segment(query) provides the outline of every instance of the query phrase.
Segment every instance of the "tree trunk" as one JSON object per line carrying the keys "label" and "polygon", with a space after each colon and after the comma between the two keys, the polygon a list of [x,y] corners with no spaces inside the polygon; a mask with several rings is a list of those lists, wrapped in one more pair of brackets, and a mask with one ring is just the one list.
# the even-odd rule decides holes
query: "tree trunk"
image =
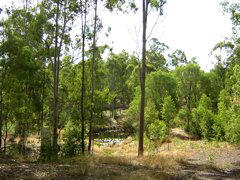
{"label": "tree trunk", "polygon": [[59,73],[58,74],[59,69],[58,54],[58,35],[59,29],[58,25],[59,15],[59,8],[60,4],[59,0],[57,2],[56,23],[55,36],[55,43],[54,60],[54,80],[53,95],[54,93],[53,102],[53,122],[53,153],[55,157],[57,157],[58,149],[58,142],[57,144],[58,138],[57,130],[58,128],[58,92],[58,87],[59,83],[58,81],[58,77],[57,77]]}
{"label": "tree trunk", "polygon": [[93,40],[93,54],[92,61],[91,74],[92,78],[91,83],[91,113],[89,129],[89,142],[88,149],[89,153],[93,153],[93,149],[94,137],[92,135],[93,131],[93,127],[92,125],[94,121],[94,95],[95,85],[94,72],[94,68],[96,56],[96,34],[97,16],[97,6],[98,0],[95,0],[94,17],[94,23]]}
{"label": "tree trunk", "polygon": [[148,7],[149,1],[147,0],[143,0],[143,12],[142,10],[143,16],[143,25],[142,44],[142,65],[140,81],[141,85],[141,96],[140,115],[140,121],[139,134],[139,138],[138,155],[139,157],[143,156],[144,148],[143,146],[144,142],[144,119],[145,101],[145,79],[146,69],[145,71],[146,63],[146,35],[147,23]]}
{"label": "tree trunk", "polygon": [[85,38],[86,26],[86,22],[87,4],[87,0],[85,0],[84,10],[82,16],[82,83],[81,100],[81,112],[82,132],[81,139],[82,137],[81,143],[82,153],[86,152],[85,151],[85,141],[84,143],[85,137],[85,122],[84,105],[85,87]]}
{"label": "tree trunk", "polygon": [[0,93],[0,151],[2,147],[2,133],[3,119],[2,115],[3,113],[3,97],[2,88],[1,86]]}
{"label": "tree trunk", "polygon": [[45,90],[45,82],[46,76],[45,67],[45,63],[44,61],[44,66],[43,79],[42,90],[41,94],[42,92],[41,105],[40,120],[40,125],[39,129],[40,127],[39,135],[43,134],[42,133],[43,124],[44,118],[44,104]]}
{"label": "tree trunk", "polygon": [[4,148],[3,146],[4,150],[4,153],[6,153],[6,146],[7,142],[6,144],[8,133],[8,127],[7,122],[7,118],[6,116],[5,123],[5,136],[3,140],[4,140]]}
{"label": "tree trunk", "polygon": [[[1,80],[0,95],[0,151],[2,147],[3,133],[3,118],[4,120],[3,115],[3,110],[4,106],[3,97],[3,92],[4,86],[3,88],[4,84],[5,75],[5,71],[6,70],[2,71],[1,76]],[[4,65],[3,68],[4,70]]]}

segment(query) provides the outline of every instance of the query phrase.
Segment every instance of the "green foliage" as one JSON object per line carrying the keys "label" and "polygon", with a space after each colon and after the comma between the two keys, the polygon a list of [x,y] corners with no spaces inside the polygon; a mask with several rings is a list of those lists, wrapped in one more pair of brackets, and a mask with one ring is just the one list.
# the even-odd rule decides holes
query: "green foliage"
{"label": "green foliage", "polygon": [[181,108],[183,109],[179,109],[179,110],[172,122],[172,126],[175,127],[180,127],[185,128],[187,126],[186,123],[190,115],[187,109],[185,108]]}
{"label": "green foliage", "polygon": [[190,128],[191,118],[190,114],[191,114],[193,108],[197,107],[197,103],[201,96],[200,85],[201,73],[199,65],[190,63],[185,66],[180,66],[176,67],[175,71],[175,75],[177,80],[177,92],[179,99],[180,106],[184,107],[188,112],[187,120],[185,128],[188,132]]}
{"label": "green foliage", "polygon": [[[61,1],[59,14],[58,25],[56,25],[56,1],[41,0],[37,6],[31,3],[26,8],[21,5],[17,8],[13,7],[5,9],[6,13],[0,24],[0,134],[10,130],[22,138],[19,144],[20,149],[24,149],[26,137],[32,133],[40,133],[43,126],[47,125],[50,129],[49,137],[43,139],[40,151],[40,161],[49,161],[53,159],[52,135],[53,121],[53,83],[58,81],[58,124],[55,129],[63,128],[64,134],[64,142],[62,149],[62,156],[74,156],[80,152],[81,131],[80,126],[81,114],[79,109],[82,87],[85,83],[84,101],[86,125],[88,128],[91,106],[94,110],[93,115],[97,125],[106,126],[109,121],[104,114],[110,107],[117,106],[127,108],[126,115],[125,128],[131,131],[137,132],[139,127],[140,105],[140,71],[141,67],[139,59],[134,53],[131,55],[125,51],[116,54],[106,45],[96,47],[94,70],[95,88],[93,102],[91,100],[91,64],[93,56],[91,44],[93,37],[93,25],[86,26],[85,82],[81,83],[82,75],[82,62],[74,63],[79,57],[70,54],[70,49],[77,51],[82,45],[82,39],[77,37],[75,42],[71,37],[70,33],[75,23],[75,17],[83,12],[86,4],[89,8],[86,13],[91,14],[93,1]],[[184,52],[180,50],[173,52],[167,59],[164,55],[169,47],[155,38],[150,40],[149,48],[146,53],[146,88],[145,111],[145,135],[152,140],[164,139],[170,127],[183,127],[199,138],[221,140],[226,140],[233,143],[240,143],[240,110],[239,106],[240,98],[240,40],[239,36],[240,14],[240,4],[226,2],[222,4],[224,11],[230,13],[233,26],[233,37],[216,44],[212,51],[217,58],[217,62],[212,70],[208,73],[201,71],[194,58],[189,61]],[[129,7],[134,10],[138,8],[133,0],[106,0],[103,5],[112,11],[116,9],[123,11]],[[55,47],[54,42],[57,35],[58,39],[59,56],[59,66],[60,70],[59,77],[54,81],[54,64],[53,60]],[[148,10],[157,9],[161,16],[166,0],[145,0]],[[101,20],[97,17],[97,33],[102,29]],[[106,49],[111,50],[107,59],[103,59],[102,55]],[[173,71],[168,65],[175,67]]]}
{"label": "green foliage", "polygon": [[150,124],[149,129],[149,138],[153,140],[161,139],[162,140],[166,137],[168,130],[167,131],[167,126],[164,121],[156,120],[154,122]]}
{"label": "green foliage", "polygon": [[152,38],[150,42],[150,50],[146,52],[147,60],[147,71],[150,72],[160,70],[165,70],[167,69],[166,64],[166,59],[163,54],[165,53],[165,51],[169,49],[169,47],[163,43],[159,42],[156,38]]}
{"label": "green foliage", "polygon": [[125,126],[129,129],[135,129],[135,131],[138,127],[138,123],[140,115],[140,89],[139,87],[137,88],[136,89],[133,101],[131,102],[129,107],[127,111],[126,112],[126,119]]}
{"label": "green foliage", "polygon": [[158,120],[158,112],[154,104],[150,99],[147,103],[147,105],[145,109],[145,115],[144,113],[145,120],[145,124],[146,134],[148,137],[148,134],[152,133],[150,132],[150,128],[148,128],[152,125],[151,124]]}
{"label": "green foliage", "polygon": [[240,109],[239,105],[235,104],[233,104],[229,112],[230,118],[226,123],[226,138],[229,142],[236,143],[240,143],[240,113]]}
{"label": "green foliage", "polygon": [[165,0],[149,0],[151,1],[146,1],[150,3],[151,7],[156,8],[160,13],[160,15],[163,15],[163,9],[164,3],[165,5],[167,1]]}
{"label": "green foliage", "polygon": [[48,162],[54,160],[53,157],[54,154],[53,153],[52,139],[50,139],[48,140],[43,143],[41,143],[40,155],[39,160],[41,162]]}
{"label": "green foliage", "polygon": [[190,112],[192,108],[196,107],[197,103],[197,102],[200,98],[199,84],[200,82],[200,69],[199,65],[193,64],[188,64],[185,66],[180,66],[176,68],[175,73],[177,80],[178,91],[178,95],[180,99],[181,103],[181,105],[185,105]]}
{"label": "green foliage", "polygon": [[172,73],[164,72],[160,70],[158,70],[158,71],[150,73],[147,78],[146,83],[146,96],[147,100],[151,100],[154,103],[159,114],[159,119],[162,119],[162,109],[165,95],[166,96],[171,96],[172,100],[176,103],[177,102],[176,91],[176,80],[173,75]]}
{"label": "green foliage", "polygon": [[170,57],[170,65],[175,67],[185,65],[188,63],[187,58],[184,51],[180,50],[178,50],[174,51],[169,57]]}
{"label": "green foliage", "polygon": [[70,122],[69,121],[65,128],[64,137],[64,143],[62,147],[62,155],[65,156],[73,156],[77,155],[80,151],[81,143],[81,129],[77,126]]}
{"label": "green foliage", "polygon": [[186,122],[189,116],[189,113],[187,109],[185,108],[181,108],[183,109],[180,109],[177,116],[178,116],[178,117],[181,121],[185,121]]}
{"label": "green foliage", "polygon": [[170,126],[170,121],[174,118],[175,114],[175,105],[173,101],[170,96],[168,96],[164,98],[164,101],[162,111],[162,115],[163,119],[166,123],[168,126],[169,128]]}
{"label": "green foliage", "polygon": [[214,130],[215,138],[218,140],[223,140],[225,136],[227,121],[232,118],[231,117],[229,113],[229,109],[231,105],[231,102],[230,97],[226,91],[227,90],[223,90],[220,92],[219,99],[218,108],[218,112],[217,116],[215,120],[214,126]]}
{"label": "green foliage", "polygon": [[211,109],[211,102],[209,98],[204,94],[203,94],[199,102],[199,103],[198,107],[193,109],[192,114],[192,120],[190,123],[190,132],[199,138],[203,137],[204,139],[211,140],[214,136],[213,132],[213,128],[215,116],[212,112]]}
{"label": "green foliage", "polygon": [[158,118],[158,113],[154,104],[150,99],[147,103],[147,105],[145,109],[145,116],[146,124],[151,124],[153,122]]}
{"label": "green foliage", "polygon": [[54,160],[53,152],[52,139],[52,134],[49,128],[50,127],[43,127],[42,131],[41,140],[40,154],[39,161],[44,162],[46,162]]}
{"label": "green foliage", "polygon": [[[145,123],[145,127],[148,128],[149,124],[156,120],[161,119],[162,115],[162,110],[164,102],[164,97],[168,95],[171,99],[168,105],[172,107],[174,103],[174,107],[177,100],[176,97],[176,83],[174,78],[172,74],[158,70],[158,71],[150,73],[147,78],[146,85],[146,108],[145,117],[146,121]],[[128,128],[131,124],[135,129],[138,128],[139,115],[140,111],[140,87],[136,88],[135,95],[133,100],[130,104],[130,106],[126,114],[127,124]],[[168,112],[168,111],[166,106],[164,114],[171,113],[173,109]],[[172,115],[168,114],[172,117],[174,116]]]}
{"label": "green foliage", "polygon": [[232,90],[234,94],[234,98],[236,98],[236,101],[239,97],[240,99],[240,77],[239,79],[240,75],[240,65],[235,65],[233,68],[233,75],[231,76],[231,80],[232,79],[234,83],[232,87]]}
{"label": "green foliage", "polygon": [[[140,89],[138,88],[135,94],[135,98],[134,99],[130,104],[130,106],[126,113],[126,119],[125,126],[129,129],[135,129],[135,131],[137,131],[139,123],[140,111],[140,92],[139,94]],[[158,115],[159,111],[157,110],[155,105],[151,99],[150,98],[147,102],[147,104],[145,110],[145,115],[144,113],[145,119],[145,128],[148,135],[149,130],[148,129],[150,124],[154,122],[154,121],[158,119]]]}
{"label": "green foliage", "polygon": [[106,79],[107,86],[110,91],[110,93],[112,93],[116,95],[115,100],[116,102],[120,102],[120,104],[123,104],[128,103],[132,100],[131,95],[133,92],[133,90],[129,88],[134,88],[136,87],[131,87],[127,85],[128,80],[132,73],[133,68],[129,68],[130,63],[133,67],[135,63],[133,62],[134,60],[129,57],[129,54],[124,51],[120,52],[122,53],[117,54],[111,53],[107,60],[106,65],[107,76]]}

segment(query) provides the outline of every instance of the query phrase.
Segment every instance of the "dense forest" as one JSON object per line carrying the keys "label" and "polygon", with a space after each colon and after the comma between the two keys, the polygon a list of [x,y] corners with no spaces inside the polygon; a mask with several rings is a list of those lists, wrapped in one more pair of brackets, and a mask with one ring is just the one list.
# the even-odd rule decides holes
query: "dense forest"
{"label": "dense forest", "polygon": [[[163,15],[166,1],[143,0],[143,8],[139,7],[131,0],[127,1],[107,0],[103,1],[93,0],[40,0],[36,1],[24,0],[16,6],[2,7],[0,11],[2,17],[0,23],[0,150],[7,154],[12,152],[22,154],[28,154],[27,138],[37,134],[40,139],[40,152],[38,158],[41,162],[52,161],[65,157],[72,157],[82,154],[94,154],[94,149],[100,132],[110,128],[112,124],[120,123],[123,131],[128,133],[138,141],[138,156],[143,156],[145,147],[150,143],[160,144],[171,141],[170,135],[173,128],[181,128],[187,133],[189,138],[208,141],[227,142],[235,144],[240,144],[240,48],[239,43],[240,7],[239,3],[231,4],[223,1],[220,6],[225,14],[231,14],[232,26],[232,36],[217,44],[210,50],[217,60],[213,68],[208,73],[201,69],[196,58],[189,59],[183,50],[177,49],[171,54],[167,54],[168,46],[156,38],[148,39],[147,28],[147,18],[150,11],[159,13],[159,16]],[[136,12],[142,9],[143,27],[142,50],[141,55],[124,50],[120,53],[115,53],[110,45],[97,43],[100,36],[107,36],[103,29],[104,25],[98,15],[100,7],[109,12],[117,11],[121,13]],[[14,139],[19,139],[16,143]]]}

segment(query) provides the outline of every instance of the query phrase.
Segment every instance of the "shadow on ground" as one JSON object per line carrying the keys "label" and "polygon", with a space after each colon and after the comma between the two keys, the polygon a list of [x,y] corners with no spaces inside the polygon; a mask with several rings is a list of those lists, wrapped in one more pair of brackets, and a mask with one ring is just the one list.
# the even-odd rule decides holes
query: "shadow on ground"
{"label": "shadow on ground", "polygon": [[183,160],[179,161],[179,164],[181,168],[181,173],[180,171],[179,177],[181,176],[182,178],[191,179],[239,179],[240,177],[240,166],[235,166],[231,169],[229,170],[225,169],[225,170],[220,169],[212,164],[196,164],[195,165],[194,160],[190,159],[186,160]]}
{"label": "shadow on ground", "polygon": [[109,164],[99,163],[95,164],[87,162],[79,162],[76,164],[69,164],[51,163],[43,164],[35,162],[29,163],[31,162],[26,162],[16,161],[7,156],[0,155],[0,179],[157,179],[161,180],[170,179],[180,179],[176,177],[178,176],[171,175],[161,171],[161,170],[141,166],[127,165]]}
{"label": "shadow on ground", "polygon": [[240,161],[233,162],[233,168],[223,170],[218,168],[212,164],[197,164],[194,159],[178,160],[179,168],[172,167],[172,172],[171,170],[166,172],[158,168],[152,168],[144,166],[139,165],[121,164],[114,164],[101,162],[95,163],[90,161],[86,161],[75,163],[68,164],[66,163],[48,163],[44,164],[35,162],[17,161],[8,156],[4,155],[0,155],[0,179],[157,179],[161,180],[170,179],[234,179],[240,179]]}

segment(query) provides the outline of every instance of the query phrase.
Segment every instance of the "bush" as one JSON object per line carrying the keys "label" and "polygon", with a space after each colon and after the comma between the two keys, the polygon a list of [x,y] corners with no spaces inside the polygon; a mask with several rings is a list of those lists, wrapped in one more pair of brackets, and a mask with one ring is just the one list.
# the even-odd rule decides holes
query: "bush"
{"label": "bush", "polygon": [[203,138],[202,137],[208,140],[212,139],[214,136],[213,129],[215,116],[211,110],[211,102],[209,98],[204,94],[203,94],[199,102],[199,103],[198,107],[193,109],[192,114],[192,119],[190,122],[190,132],[194,135],[199,138]]}
{"label": "bush", "polygon": [[196,108],[195,107],[192,111],[192,120],[190,121],[190,125],[189,129],[190,133],[196,137],[196,138],[200,139],[202,136],[201,130],[200,126],[201,116]]}
{"label": "bush", "polygon": [[176,117],[177,118],[175,118],[173,123],[177,126],[179,127],[180,126],[185,127],[183,128],[188,129],[187,124],[188,118],[190,117],[189,112],[186,108],[181,108],[183,109],[180,109]]}
{"label": "bush", "polygon": [[211,140],[213,137],[214,139],[214,132],[213,130],[215,118],[214,114],[209,110],[204,109],[200,108],[196,108],[198,109],[193,109],[192,116],[192,120],[190,123],[190,132],[198,138],[203,138],[209,140]]}
{"label": "bush", "polygon": [[238,143],[239,145],[240,141],[240,116],[236,116],[232,118],[231,123],[227,126],[226,139],[230,142],[234,143]]}
{"label": "bush", "polygon": [[162,117],[166,124],[168,129],[168,134],[170,131],[170,129],[172,125],[172,119],[174,118],[175,114],[175,105],[172,99],[171,100],[171,96],[166,96],[164,99],[164,101],[162,111]]}
{"label": "bush", "polygon": [[229,109],[231,105],[231,99],[228,93],[224,90],[223,89],[220,93],[219,97],[218,110],[218,114],[215,120],[213,130],[214,128],[214,133],[216,141],[217,140],[225,140],[225,139],[227,120],[230,120],[232,116],[230,111],[229,110]]}
{"label": "bush", "polygon": [[239,116],[240,109],[239,105],[233,105],[229,112],[231,118],[230,119],[227,123],[226,121],[226,137],[227,141],[234,143],[238,143],[239,145],[240,141],[240,114]]}
{"label": "bush", "polygon": [[53,151],[52,141],[50,140],[48,141],[47,141],[41,144],[40,152],[40,156],[39,161],[43,162],[47,162],[52,161],[54,156]]}
{"label": "bush", "polygon": [[145,123],[143,124],[145,124],[146,134],[148,137],[149,133],[149,128],[152,123],[156,121],[157,118],[158,120],[158,112],[154,104],[150,99],[147,103],[147,105],[145,109],[145,113],[144,115],[145,119]]}
{"label": "bush", "polygon": [[125,126],[129,129],[134,129],[136,131],[138,128],[140,113],[140,88],[136,88],[135,96],[133,100],[130,104],[130,106],[126,112],[126,119]]}
{"label": "bush", "polygon": [[81,144],[81,131],[78,127],[73,125],[72,123],[68,123],[66,129],[64,136],[64,143],[62,147],[62,155],[65,156],[69,157],[74,156],[79,153],[81,149],[80,150]]}
{"label": "bush", "polygon": [[210,110],[205,111],[201,111],[200,109],[201,120],[200,118],[200,126],[202,137],[208,140],[211,140],[214,136],[213,130],[214,120],[215,116],[214,115]]}
{"label": "bush", "polygon": [[[130,130],[136,132],[138,131],[139,127],[140,109],[140,103],[139,98],[135,98],[130,104],[130,106],[126,113],[126,118],[125,127]],[[158,112],[155,105],[152,100],[148,100],[146,105],[144,117],[145,119],[145,127],[144,127],[146,130],[148,135],[148,129],[150,124],[152,123],[157,119],[158,119]]]}
{"label": "bush", "polygon": [[156,120],[151,124],[150,125],[148,129],[149,135],[148,134],[149,138],[150,139],[155,140],[160,139],[164,139],[166,137],[167,133],[167,127],[164,121]]}
{"label": "bush", "polygon": [[52,143],[52,136],[53,138],[52,132],[50,128],[51,127],[45,126],[42,128],[41,143],[40,154],[39,161],[43,162],[48,161],[46,162],[54,160],[53,148]]}

